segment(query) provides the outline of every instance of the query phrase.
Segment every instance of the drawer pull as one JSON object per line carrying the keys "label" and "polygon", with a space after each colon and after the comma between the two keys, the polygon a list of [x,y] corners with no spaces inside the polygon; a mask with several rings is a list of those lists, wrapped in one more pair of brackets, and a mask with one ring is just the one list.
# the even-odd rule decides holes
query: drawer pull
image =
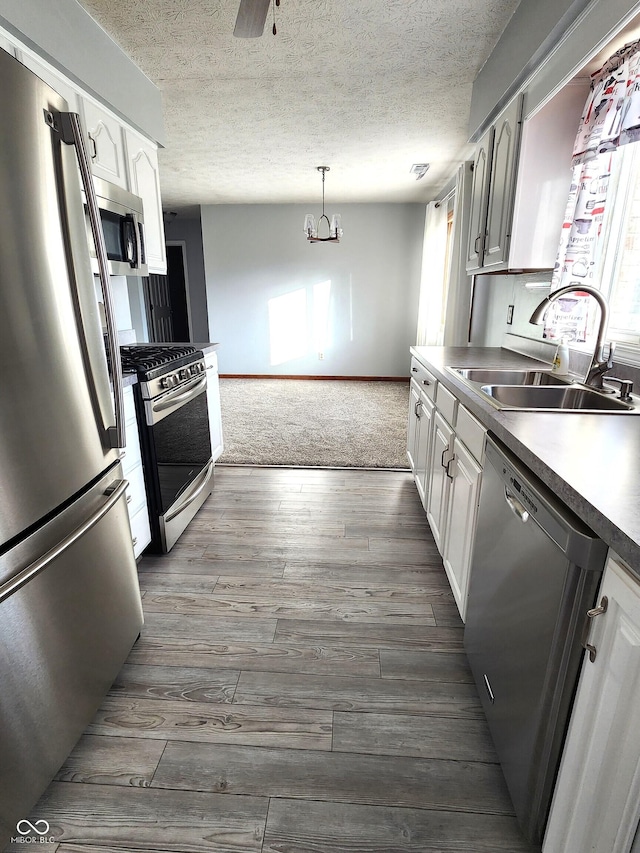
{"label": "drawer pull", "polygon": [[127,503],[131,503],[132,499],[132,495],[128,494],[126,497],[126,501]]}
{"label": "drawer pull", "polygon": [[607,612],[608,606],[608,596],[603,596],[598,607],[588,610],[586,614],[587,620],[584,627],[582,645],[589,653],[589,658],[590,662],[595,662],[597,655],[597,650],[595,646],[588,641],[592,619]]}

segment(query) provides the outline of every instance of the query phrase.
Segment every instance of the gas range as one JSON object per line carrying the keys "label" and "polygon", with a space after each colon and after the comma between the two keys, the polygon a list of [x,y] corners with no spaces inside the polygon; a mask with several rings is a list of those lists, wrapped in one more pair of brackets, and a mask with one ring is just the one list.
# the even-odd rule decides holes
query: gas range
{"label": "gas range", "polygon": [[192,346],[181,344],[137,344],[120,347],[123,372],[137,373],[143,398],[149,400],[156,398],[165,392],[176,388],[205,372],[205,363],[203,353]]}
{"label": "gas range", "polygon": [[137,374],[138,380],[133,389],[136,409],[152,536],[151,551],[168,552],[212,490],[214,461],[212,457],[207,400],[207,375],[203,352],[193,346],[178,344],[154,344],[123,345],[120,349],[124,371]]}

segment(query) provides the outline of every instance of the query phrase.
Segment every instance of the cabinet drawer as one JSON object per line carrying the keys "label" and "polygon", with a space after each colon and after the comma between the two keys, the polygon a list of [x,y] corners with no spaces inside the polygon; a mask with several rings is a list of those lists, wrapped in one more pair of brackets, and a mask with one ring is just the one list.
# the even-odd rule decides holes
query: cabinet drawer
{"label": "cabinet drawer", "polygon": [[129,429],[126,430],[126,448],[120,451],[120,458],[124,474],[128,476],[129,472],[134,468],[141,465],[141,458],[140,447],[138,441],[137,430],[132,436]]}
{"label": "cabinet drawer", "polygon": [[482,424],[472,415],[468,411],[465,407],[460,404],[458,406],[456,425],[456,433],[459,438],[466,446],[473,456],[481,463],[483,462],[486,430]]}
{"label": "cabinet drawer", "polygon": [[139,557],[142,552],[151,541],[150,524],[146,504],[142,509],[137,512],[130,520],[134,553],[135,557]]}
{"label": "cabinet drawer", "polygon": [[437,387],[436,400],[436,406],[450,425],[455,426],[455,421],[456,409],[458,401],[456,397],[450,392],[440,382]]}
{"label": "cabinet drawer", "polygon": [[124,420],[127,425],[132,421],[136,421],[136,414],[133,390],[132,386],[128,386],[123,389],[124,413]]}
{"label": "cabinet drawer", "polygon": [[420,388],[431,400],[435,400],[437,382],[435,377],[414,357],[411,361],[411,376],[416,382]]}
{"label": "cabinet drawer", "polygon": [[214,372],[218,372],[218,365],[217,352],[213,351],[205,354],[205,362],[207,370],[213,370]]}
{"label": "cabinet drawer", "polygon": [[129,483],[127,490],[127,503],[130,519],[143,507],[146,507],[146,496],[142,464],[139,464],[126,473],[125,471],[125,476]]}

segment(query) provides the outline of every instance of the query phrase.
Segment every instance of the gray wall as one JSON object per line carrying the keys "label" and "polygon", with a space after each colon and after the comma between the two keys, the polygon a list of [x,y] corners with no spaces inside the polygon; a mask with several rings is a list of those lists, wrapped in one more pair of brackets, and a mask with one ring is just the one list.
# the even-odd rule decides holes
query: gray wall
{"label": "gray wall", "polygon": [[469,124],[470,135],[478,137],[488,122],[513,95],[518,84],[522,83],[567,28],[589,4],[590,0],[522,0],[494,49],[474,81]]}
{"label": "gray wall", "polygon": [[161,97],[157,88],[94,20],[76,0],[0,0],[0,25],[98,99],[104,102],[129,123],[158,143],[164,143],[164,132]]}
{"label": "gray wall", "polygon": [[[537,340],[542,340],[542,326],[533,325],[528,322],[534,309],[549,292],[551,272],[530,274],[510,275],[477,276],[475,282],[471,329],[471,346],[498,347],[502,345],[505,333],[509,333]],[[509,304],[514,306],[512,325],[507,323],[507,315]],[[534,284],[539,286],[531,289],[526,284]]]}
{"label": "gray wall", "polygon": [[[543,75],[539,74],[526,105],[527,112],[552,91],[553,87],[572,74],[592,55],[603,39],[607,39],[639,6],[637,0],[522,0],[500,39],[474,82],[469,123],[469,135],[476,140],[509,100],[542,63],[544,67]],[[553,48],[561,42],[561,48],[552,53]],[[544,58],[551,56],[548,69]]]}
{"label": "gray wall", "polygon": [[185,217],[180,214],[165,226],[165,241],[183,241],[186,245],[186,256],[188,283],[188,291],[193,341],[204,342],[210,340],[209,333],[207,299],[202,234],[200,217]]}
{"label": "gray wall", "polygon": [[[305,212],[318,214],[317,205],[242,205],[202,206],[201,212],[211,339],[222,343],[219,355],[221,373],[256,374],[407,376],[410,346],[415,343],[425,207],[417,204],[345,204],[335,208],[342,215],[345,234],[339,245],[307,243],[302,230]],[[319,360],[313,323],[321,318],[314,311],[314,291],[330,288],[329,337],[324,346],[324,360]],[[270,316],[277,321],[291,300],[298,308],[278,334],[270,334]],[[298,345],[285,360],[272,364],[272,350],[290,339]]]}

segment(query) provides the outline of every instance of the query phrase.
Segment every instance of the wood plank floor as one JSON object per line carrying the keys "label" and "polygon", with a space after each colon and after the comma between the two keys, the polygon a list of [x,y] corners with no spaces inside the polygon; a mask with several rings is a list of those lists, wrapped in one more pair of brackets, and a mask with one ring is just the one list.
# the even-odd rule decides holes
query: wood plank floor
{"label": "wood plank floor", "polygon": [[58,843],[43,845],[50,853],[178,853],[430,853],[535,853],[520,834],[463,650],[462,625],[410,474],[401,472],[217,467],[213,494],[169,555],[142,559],[139,573],[145,613],[145,629],[93,722],[34,810],[31,820],[46,819]]}

